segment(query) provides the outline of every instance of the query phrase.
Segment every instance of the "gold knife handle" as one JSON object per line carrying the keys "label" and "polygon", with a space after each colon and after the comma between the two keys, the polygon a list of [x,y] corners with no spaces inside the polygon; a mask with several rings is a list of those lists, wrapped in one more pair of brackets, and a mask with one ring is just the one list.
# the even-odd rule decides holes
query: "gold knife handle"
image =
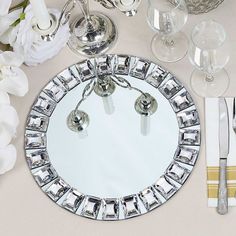
{"label": "gold knife handle", "polygon": [[219,182],[218,197],[218,201],[217,212],[222,215],[226,214],[228,211],[228,199],[227,182],[227,159],[225,159],[221,158],[219,164]]}

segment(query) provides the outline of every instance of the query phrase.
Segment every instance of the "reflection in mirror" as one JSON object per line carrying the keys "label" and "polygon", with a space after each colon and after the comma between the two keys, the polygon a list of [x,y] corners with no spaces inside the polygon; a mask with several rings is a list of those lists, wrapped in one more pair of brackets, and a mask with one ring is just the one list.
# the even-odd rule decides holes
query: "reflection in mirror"
{"label": "reflection in mirror", "polygon": [[152,129],[148,136],[143,136],[140,132],[140,118],[134,108],[134,104],[137,98],[138,92],[119,88],[112,94],[115,107],[115,111],[112,115],[108,115],[104,112],[103,101],[94,93],[82,103],[80,108],[90,116],[90,122],[87,128],[88,136],[84,139],[79,139],[77,134],[68,129],[66,122],[67,116],[75,107],[83,92],[84,86],[79,86],[65,96],[63,100],[59,103],[51,117],[47,133],[48,143],[48,152],[52,163],[59,175],[63,177],[70,185],[76,188],[81,192],[94,196],[105,198],[117,198],[138,192],[155,182],[164,172],[166,168],[172,160],[178,145],[178,139],[179,131],[177,119],[168,101],[161,93],[151,86],[129,76],[123,77],[128,80],[132,85],[152,95],[158,103],[158,109],[152,116]]}

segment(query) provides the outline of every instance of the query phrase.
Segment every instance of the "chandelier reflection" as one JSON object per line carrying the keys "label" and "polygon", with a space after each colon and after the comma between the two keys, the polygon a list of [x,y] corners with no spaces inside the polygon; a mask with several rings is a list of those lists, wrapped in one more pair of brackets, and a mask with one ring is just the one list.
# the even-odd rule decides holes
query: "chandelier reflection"
{"label": "chandelier reflection", "polygon": [[69,115],[67,119],[67,125],[69,129],[80,134],[78,135],[81,137],[87,136],[87,130],[90,121],[89,116],[85,111],[80,110],[81,104],[93,93],[102,98],[103,102],[104,110],[108,115],[114,114],[115,108],[112,98],[112,94],[115,92],[116,88],[121,88],[140,93],[140,96],[136,100],[134,104],[134,110],[141,116],[140,122],[140,126],[141,134],[145,136],[149,134],[150,130],[150,118],[157,110],[158,105],[156,99],[148,93],[144,93],[143,91],[138,88],[131,85],[129,81],[122,77],[121,76],[111,75],[100,76],[96,75],[85,87],[82,93],[82,96],[75,108]]}

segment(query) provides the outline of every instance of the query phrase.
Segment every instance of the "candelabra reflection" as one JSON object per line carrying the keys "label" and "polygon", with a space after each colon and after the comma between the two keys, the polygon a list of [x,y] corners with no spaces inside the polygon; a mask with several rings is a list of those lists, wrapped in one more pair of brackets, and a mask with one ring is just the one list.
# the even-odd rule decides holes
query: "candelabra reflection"
{"label": "candelabra reflection", "polygon": [[149,94],[145,93],[141,90],[131,85],[128,80],[122,77],[118,77],[114,75],[109,75],[103,76],[96,77],[89,82],[85,87],[83,91],[82,96],[74,110],[70,113],[67,119],[67,124],[69,129],[80,134],[83,138],[89,124],[89,117],[87,113],[79,109],[81,104],[90,96],[93,92],[99,96],[103,98],[104,109],[106,113],[110,115],[114,112],[115,108],[112,99],[112,95],[115,91],[116,87],[119,87],[139,92],[141,95],[137,98],[135,102],[134,107],[137,113],[141,116],[141,120],[140,124],[141,134],[145,136],[149,134],[150,130],[150,116],[156,112],[158,105],[156,99]]}

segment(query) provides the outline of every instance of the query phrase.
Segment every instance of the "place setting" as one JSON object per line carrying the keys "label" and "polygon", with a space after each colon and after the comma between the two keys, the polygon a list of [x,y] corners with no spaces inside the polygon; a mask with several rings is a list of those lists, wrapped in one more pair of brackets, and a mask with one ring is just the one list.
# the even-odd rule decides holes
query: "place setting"
{"label": "place setting", "polygon": [[[216,208],[215,214],[224,215],[235,210],[236,200],[236,98],[226,96],[232,77],[225,68],[230,59],[230,42],[226,31],[222,24],[213,19],[199,20],[189,35],[183,31],[191,16],[197,17],[220,7],[223,1],[159,0],[149,0],[144,5],[142,0],[95,0],[96,4],[100,4],[105,11],[90,11],[90,5],[94,0],[65,0],[60,8],[47,8],[48,2],[43,0],[26,0],[15,3],[9,0],[4,0],[0,10],[0,42],[7,48],[0,52],[0,174],[4,174],[12,169],[16,162],[18,146],[13,144],[15,138],[24,140],[25,162],[35,182],[46,196],[65,212],[90,220],[107,221],[120,221],[144,215],[150,212],[158,212],[159,208],[163,208],[181,191],[188,191],[192,180],[190,176],[198,167],[198,158],[205,158],[206,187],[207,195],[205,208]],[[31,78],[27,77],[22,66],[35,67],[48,62],[66,47],[79,57],[77,62],[58,71],[35,95],[25,121],[20,120],[17,113],[17,107],[12,106],[10,100],[11,96],[25,96],[29,89],[28,82]],[[114,54],[112,50],[118,41],[122,41],[116,21],[104,12],[109,11],[118,11],[128,22],[131,17],[135,19],[143,6],[146,13],[143,20],[153,32],[152,40],[148,41],[150,53],[156,59],[144,58],[140,55],[119,53],[119,47]],[[188,87],[181,77],[169,69],[171,64],[180,62],[184,57],[193,67]],[[204,98],[204,120],[200,120],[198,104],[194,97]],[[16,135],[17,126],[24,121],[24,136]]]}

